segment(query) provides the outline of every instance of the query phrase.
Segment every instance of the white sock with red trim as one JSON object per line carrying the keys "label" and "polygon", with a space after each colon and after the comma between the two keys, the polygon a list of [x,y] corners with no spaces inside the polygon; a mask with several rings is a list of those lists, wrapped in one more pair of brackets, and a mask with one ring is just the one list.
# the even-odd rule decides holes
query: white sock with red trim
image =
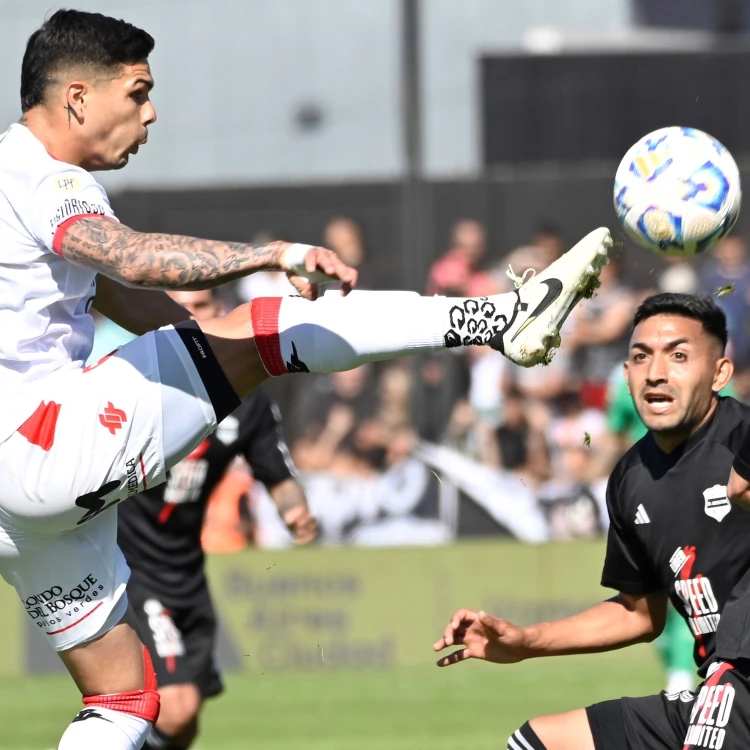
{"label": "white sock with red trim", "polygon": [[336,290],[313,302],[298,297],[256,298],[251,303],[252,324],[256,345],[264,365],[270,376],[295,372],[327,373],[352,369],[364,363],[470,344],[484,345],[507,326],[514,316],[520,298],[516,292],[484,298],[423,297],[413,292],[379,292],[355,291],[344,297]]}
{"label": "white sock with red trim", "polygon": [[83,709],[73,720],[65,732],[58,746],[58,750],[136,750],[140,750],[147,738],[152,726],[151,722],[137,716],[97,706]]}
{"label": "white sock with red trim", "polygon": [[89,696],[82,698],[85,708],[79,712],[63,735],[58,746],[59,750],[141,750],[159,716],[160,702],[155,672],[148,650],[143,646],[144,672],[144,689],[120,693]]}

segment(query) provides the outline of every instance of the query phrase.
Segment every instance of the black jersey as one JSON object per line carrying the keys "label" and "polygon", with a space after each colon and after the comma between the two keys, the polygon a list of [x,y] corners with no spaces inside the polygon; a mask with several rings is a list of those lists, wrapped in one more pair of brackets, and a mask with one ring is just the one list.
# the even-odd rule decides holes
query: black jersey
{"label": "black jersey", "polygon": [[750,423],[750,408],[731,398],[721,398],[710,421],[673,452],[667,455],[659,449],[650,433],[633,446],[617,464],[609,480],[607,500],[611,523],[601,584],[632,595],[666,592],[677,610],[687,622],[695,638],[694,657],[701,668],[714,653],[717,629],[732,590],[750,568],[750,513],[732,504],[727,498],[726,486],[733,460]]}
{"label": "black jersey", "polygon": [[[717,633],[716,653],[719,658],[727,660],[750,659],[750,570],[735,588],[723,612],[721,624]],[[733,467],[737,473],[745,480],[750,481],[750,431],[742,443],[734,460]],[[741,548],[750,546],[750,537],[733,543],[738,544]],[[736,554],[735,550],[726,549],[727,555],[732,555]]]}
{"label": "black jersey", "polygon": [[227,467],[236,456],[243,456],[250,465],[255,479],[270,487],[291,477],[293,469],[281,434],[278,410],[261,391],[255,391],[230,415],[221,422],[214,433],[169,472],[165,483],[137,494],[118,507],[118,543],[131,569],[133,580],[143,580],[163,590],[165,602],[175,600],[182,601],[204,585],[204,558],[200,540],[204,514],[209,497],[221,479]]}

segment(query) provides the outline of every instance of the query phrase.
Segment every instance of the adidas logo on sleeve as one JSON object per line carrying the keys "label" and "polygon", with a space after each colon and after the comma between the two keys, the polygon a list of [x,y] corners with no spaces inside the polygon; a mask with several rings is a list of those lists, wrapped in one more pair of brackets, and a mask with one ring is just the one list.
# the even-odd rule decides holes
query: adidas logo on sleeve
{"label": "adidas logo on sleeve", "polygon": [[650,524],[650,519],[645,509],[642,504],[639,504],[636,511],[635,522],[636,525],[643,524]]}

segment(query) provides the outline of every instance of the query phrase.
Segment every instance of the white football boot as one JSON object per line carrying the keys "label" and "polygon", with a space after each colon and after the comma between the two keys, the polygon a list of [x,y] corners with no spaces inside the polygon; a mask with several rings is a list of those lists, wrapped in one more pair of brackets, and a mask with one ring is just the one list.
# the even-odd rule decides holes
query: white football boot
{"label": "white football boot", "polygon": [[569,314],[579,301],[592,296],[599,283],[598,277],[602,267],[609,262],[607,254],[613,243],[609,230],[605,228],[599,228],[586,236],[545,270],[527,280],[525,273],[519,278],[510,269],[508,274],[515,283],[518,300],[514,314],[507,327],[494,334],[489,341],[489,345],[517,364],[526,367],[550,363],[554,350],[561,344],[560,329]]}

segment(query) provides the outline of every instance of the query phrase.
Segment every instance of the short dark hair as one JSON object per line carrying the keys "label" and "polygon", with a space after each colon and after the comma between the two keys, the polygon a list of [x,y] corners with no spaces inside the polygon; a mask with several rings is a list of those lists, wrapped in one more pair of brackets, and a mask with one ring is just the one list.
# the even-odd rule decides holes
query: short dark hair
{"label": "short dark hair", "polygon": [[660,293],[646,298],[636,311],[633,324],[634,329],[642,321],[657,315],[676,315],[699,321],[706,332],[717,339],[721,344],[723,353],[726,347],[728,339],[726,317],[724,313],[710,296],[679,293]]}
{"label": "short dark hair", "polygon": [[133,64],[147,59],[154,46],[154,39],[146,32],[124,21],[96,13],[62,9],[56,12],[29,37],[23,59],[21,77],[21,110],[25,112],[43,102],[46,90],[56,72],[72,66],[89,66],[106,70],[115,69],[124,64]]}

